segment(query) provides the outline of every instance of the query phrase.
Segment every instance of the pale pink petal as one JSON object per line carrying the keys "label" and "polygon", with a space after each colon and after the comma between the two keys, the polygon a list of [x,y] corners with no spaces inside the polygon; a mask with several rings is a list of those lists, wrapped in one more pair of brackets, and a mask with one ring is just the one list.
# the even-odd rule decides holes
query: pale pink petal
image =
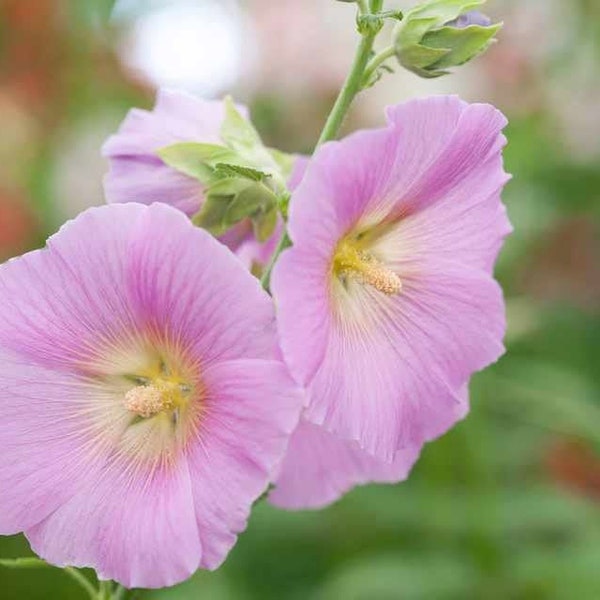
{"label": "pale pink petal", "polygon": [[156,204],[149,208],[138,222],[129,247],[129,258],[127,266],[129,296],[140,327],[166,331],[205,363],[242,357],[251,358],[269,358],[273,356],[275,344],[275,326],[272,302],[257,280],[249,275],[241,262],[234,260],[230,251],[211,237],[206,231],[192,226],[183,214],[165,205]]}
{"label": "pale pink petal", "polygon": [[302,401],[302,395],[292,384],[286,369],[281,363],[253,360],[241,360],[222,363],[211,367],[204,373],[207,390],[202,427],[198,440],[188,452],[198,527],[203,548],[201,566],[211,569],[218,568],[235,542],[238,533],[244,530],[252,504],[266,489],[276,466],[281,462],[291,433],[297,425]]}
{"label": "pale pink petal", "polygon": [[365,228],[375,223],[404,218],[440,202],[460,202],[458,210],[465,212],[465,204],[475,205],[499,190],[507,179],[502,166],[501,151],[506,141],[500,132],[506,123],[504,116],[490,105],[466,103],[453,96],[441,96],[412,101],[388,110],[389,123],[388,128],[356,132],[340,142],[329,142],[318,150],[308,166],[307,174],[295,192],[290,209],[289,237],[298,245],[313,244],[316,252],[328,254],[340,238],[358,225]]}
{"label": "pale pink petal", "polygon": [[[506,182],[501,162],[495,168],[489,168],[488,163],[499,156],[506,140],[500,133],[508,122],[502,113],[489,104],[467,104],[454,97],[432,98],[414,101],[398,108],[389,110],[388,115],[400,142],[396,153],[397,162],[389,192],[395,203],[392,214],[396,216],[404,216],[426,208],[456,192],[456,187],[461,186],[472,193],[483,193],[477,188],[487,184],[493,191]],[[406,162],[408,155],[413,156],[416,147],[422,147],[424,151],[429,141],[429,160],[421,157],[420,168],[410,169]],[[424,115],[423,126],[416,130],[406,131],[410,119],[417,119],[419,115]],[[444,142],[430,143],[437,130]],[[401,174],[407,171],[411,173],[410,180],[403,178]],[[449,124],[455,119],[452,132]],[[468,202],[470,198],[462,197],[461,201]],[[445,110],[439,105],[444,102]]]}
{"label": "pale pink petal", "polygon": [[0,303],[2,307],[2,320],[0,328],[0,346],[48,366],[59,368],[70,368],[96,356],[102,348],[119,340],[135,326],[135,319],[131,312],[127,295],[125,263],[127,259],[129,239],[137,220],[145,209],[140,205],[129,204],[109,209],[105,207],[90,209],[63,227],[58,234],[49,239],[47,249],[33,252],[0,266]]}
{"label": "pale pink petal", "polygon": [[47,561],[58,566],[94,567],[101,579],[113,579],[128,587],[166,587],[186,579],[198,568],[202,549],[196,524],[190,474],[185,457],[179,457],[173,464],[159,465],[136,465],[134,461],[114,455],[99,475],[80,471],[78,478],[78,493],[39,524],[27,530],[26,535],[34,551]]}
{"label": "pale pink petal", "polygon": [[307,421],[302,420],[293,434],[285,458],[274,481],[275,489],[269,493],[269,502],[276,506],[287,509],[314,509],[321,508],[335,501],[355,486],[373,482],[386,483],[396,483],[405,480],[419,455],[420,448],[416,445],[397,452],[391,463],[380,460],[366,453],[354,442],[346,441]]}
{"label": "pale pink petal", "polygon": [[281,350],[293,376],[303,386],[308,386],[326,354],[332,318],[330,309],[329,286],[329,270],[327,257],[308,251],[295,250],[283,252],[278,260],[272,274],[271,285],[276,305]]}
{"label": "pale pink petal", "polygon": [[104,189],[108,203],[116,202],[121,203],[137,202],[149,205],[158,202],[166,203],[178,209],[191,216],[198,212],[203,198],[203,187],[199,182],[168,167],[157,158],[133,156],[123,156],[112,164],[110,172],[104,179]]}
{"label": "pale pink petal", "polygon": [[3,456],[0,465],[0,535],[11,535],[35,525],[73,496],[79,489],[79,475],[83,472],[95,474],[106,457],[105,449],[97,445],[90,416],[94,403],[103,402],[105,397],[93,384],[82,377],[29,364],[24,359],[0,350],[0,447]]}
{"label": "pale pink petal", "polygon": [[386,460],[391,460],[396,449],[432,439],[442,434],[462,416],[461,398],[457,390],[465,385],[471,374],[495,361],[503,352],[502,338],[505,327],[502,293],[498,285],[486,274],[457,267],[450,262],[411,271],[407,267],[403,279],[404,288],[397,297],[388,297],[371,288],[353,284],[348,292],[340,290],[342,306],[339,319],[330,329],[326,354],[309,388],[309,405],[306,412],[306,418],[345,438],[357,440],[364,449]]}

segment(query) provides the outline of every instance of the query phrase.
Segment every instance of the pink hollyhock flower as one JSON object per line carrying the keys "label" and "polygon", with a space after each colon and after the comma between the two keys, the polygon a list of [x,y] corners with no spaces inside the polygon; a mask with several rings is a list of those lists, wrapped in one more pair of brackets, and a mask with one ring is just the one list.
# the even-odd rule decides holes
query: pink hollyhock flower
{"label": "pink hollyhock flower", "polygon": [[[221,144],[220,130],[225,118],[225,106],[223,102],[202,100],[181,91],[159,89],[154,110],[148,111],[135,108],[130,110],[118,132],[107,140],[102,150],[104,156],[109,159],[110,169],[104,180],[104,189],[108,203],[140,202],[146,204],[158,202],[169,204],[191,216],[199,211],[203,198],[203,187],[199,181],[167,166],[157,155],[157,151],[172,144],[189,141],[216,144]],[[247,109],[239,105],[239,110],[247,117]]]}
{"label": "pink hollyhock flower", "polygon": [[327,144],[317,152],[292,200],[288,230],[294,246],[282,255],[273,273],[272,289],[277,305],[282,352],[294,376],[310,393],[305,418],[348,440],[355,440],[368,452],[391,462],[399,450],[439,436],[467,411],[460,390],[474,372],[494,362],[502,353],[505,322],[502,292],[491,275],[496,256],[510,228],[499,194],[508,178],[502,166],[504,116],[490,105],[468,104],[455,97],[435,97],[389,108],[387,128],[356,133],[342,141]]}
{"label": "pink hollyhock flower", "polygon": [[[157,156],[157,151],[172,144],[190,141],[214,144],[222,144],[220,132],[225,116],[225,106],[223,102],[202,100],[181,91],[161,89],[158,93],[154,111],[148,111],[135,108],[130,111],[117,133],[109,138],[103,147],[103,155],[110,161],[110,169],[104,180],[104,190],[108,203],[137,202],[147,204],[158,202],[169,204],[191,217],[198,212],[204,199],[203,186],[199,181],[168,166]],[[281,225],[265,243],[259,243],[254,236],[251,223],[245,220],[220,239],[233,251],[237,253],[248,267],[255,263],[266,264],[281,234]],[[238,105],[238,110],[248,119],[248,112],[246,107]]]}
{"label": "pink hollyhock flower", "polygon": [[319,426],[302,419],[292,436],[286,454],[274,481],[275,488],[269,493],[269,503],[284,509],[314,509],[321,508],[335,501],[355,486],[373,482],[384,483],[397,483],[406,479],[420,452],[420,446],[411,446],[396,452],[393,461],[389,463],[368,454],[355,442],[341,439]]}
{"label": "pink hollyhock flower", "polygon": [[0,266],[0,398],[0,534],[24,532],[36,553],[55,565],[93,566],[102,578],[114,579],[129,587],[162,587],[180,582],[200,567],[212,570],[220,565],[245,525],[252,503],[264,491],[298,421],[301,399],[283,364],[276,359],[273,305],[258,283],[222,244],[191,224],[181,212],[165,205],[145,206],[135,203],[90,209],[51,238],[46,249],[28,254]]}

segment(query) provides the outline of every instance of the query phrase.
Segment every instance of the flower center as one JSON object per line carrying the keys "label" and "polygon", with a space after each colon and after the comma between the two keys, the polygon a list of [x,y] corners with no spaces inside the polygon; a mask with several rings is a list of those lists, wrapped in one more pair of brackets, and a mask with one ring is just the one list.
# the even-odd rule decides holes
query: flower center
{"label": "flower center", "polygon": [[333,260],[334,272],[341,277],[346,277],[350,276],[361,283],[370,285],[379,291],[387,295],[396,295],[402,290],[402,283],[398,275],[389,269],[380,261],[367,252],[358,249],[347,240],[343,240],[338,246]]}
{"label": "flower center", "polygon": [[160,413],[174,411],[185,403],[189,387],[184,384],[159,378],[148,384],[137,386],[126,393],[123,403],[126,409],[141,417],[146,418],[152,417]]}

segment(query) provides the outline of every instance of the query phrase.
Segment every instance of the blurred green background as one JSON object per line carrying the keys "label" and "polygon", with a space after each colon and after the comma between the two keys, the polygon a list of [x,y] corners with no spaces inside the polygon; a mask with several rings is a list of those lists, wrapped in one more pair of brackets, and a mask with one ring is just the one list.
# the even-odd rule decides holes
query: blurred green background
{"label": "blurred green background", "polygon": [[[509,116],[507,170],[515,176],[504,196],[515,230],[504,248],[497,272],[507,295],[509,326],[506,357],[473,380],[471,416],[442,439],[429,445],[406,484],[358,488],[332,507],[320,512],[286,513],[262,504],[254,510],[248,529],[218,573],[200,573],[176,589],[139,593],[140,599],[313,600],[462,599],[595,600],[600,598],[600,253],[598,214],[600,210],[600,4],[594,0],[491,0],[488,12],[506,23],[498,45],[454,76],[426,82],[404,72],[391,75],[356,102],[346,129],[382,123],[383,105],[417,95],[453,92],[467,99],[493,102]],[[310,151],[350,61],[354,39],[352,6],[328,0],[118,0],[1,0],[0,17],[0,261],[40,245],[64,221],[90,205],[102,203],[101,178],[106,169],[98,149],[132,105],[151,107],[157,85],[180,86],[210,98],[230,91],[252,106],[255,122],[269,143],[294,151]],[[0,570],[0,599],[84,598],[83,592],[57,569],[23,572]],[[29,555],[25,539],[20,536],[0,539],[0,558]],[[390,9],[411,3],[387,1]]]}

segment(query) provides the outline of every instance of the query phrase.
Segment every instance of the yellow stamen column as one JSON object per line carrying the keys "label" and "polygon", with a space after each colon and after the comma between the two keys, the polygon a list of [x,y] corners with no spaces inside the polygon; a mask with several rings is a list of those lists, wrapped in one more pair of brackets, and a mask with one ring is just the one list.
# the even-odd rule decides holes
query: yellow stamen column
{"label": "yellow stamen column", "polygon": [[398,275],[389,269],[381,262],[369,254],[356,248],[349,241],[342,241],[338,247],[334,259],[334,269],[337,274],[351,276],[363,283],[370,285],[379,291],[387,295],[394,295],[399,293],[402,288],[402,283]]}

